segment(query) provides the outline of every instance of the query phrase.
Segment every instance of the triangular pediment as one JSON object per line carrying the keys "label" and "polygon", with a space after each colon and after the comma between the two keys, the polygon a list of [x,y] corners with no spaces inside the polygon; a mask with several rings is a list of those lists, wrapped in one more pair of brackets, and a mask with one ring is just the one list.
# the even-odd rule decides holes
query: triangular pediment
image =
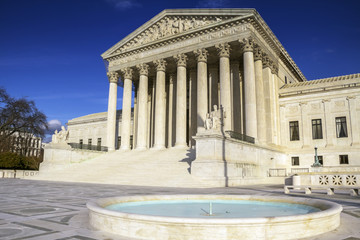
{"label": "triangular pediment", "polygon": [[173,10],[165,10],[140,27],[121,41],[105,52],[102,56],[104,59],[116,55],[144,46],[153,42],[156,42],[173,37],[176,37],[205,28],[209,26],[213,26],[232,19],[252,14],[256,11],[253,9],[177,9]]}

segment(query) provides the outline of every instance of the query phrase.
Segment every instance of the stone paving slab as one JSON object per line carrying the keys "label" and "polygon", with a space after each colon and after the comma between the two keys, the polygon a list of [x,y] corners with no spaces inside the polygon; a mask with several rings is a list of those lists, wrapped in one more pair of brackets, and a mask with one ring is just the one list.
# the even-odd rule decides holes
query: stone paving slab
{"label": "stone paving slab", "polygon": [[346,192],[339,192],[329,197],[325,192],[317,191],[310,195],[306,195],[296,190],[287,195],[283,194],[283,185],[264,185],[223,188],[176,188],[133,186],[78,183],[27,180],[21,179],[0,179],[0,240],[20,240],[24,239],[37,240],[124,240],[129,238],[112,235],[101,231],[93,230],[88,224],[88,212],[85,203],[93,199],[116,196],[163,194],[229,194],[279,196],[286,196],[291,198],[304,197],[328,200],[341,204],[344,209],[341,215],[341,226],[332,232],[306,239],[327,240],[360,240],[360,196],[351,196]]}

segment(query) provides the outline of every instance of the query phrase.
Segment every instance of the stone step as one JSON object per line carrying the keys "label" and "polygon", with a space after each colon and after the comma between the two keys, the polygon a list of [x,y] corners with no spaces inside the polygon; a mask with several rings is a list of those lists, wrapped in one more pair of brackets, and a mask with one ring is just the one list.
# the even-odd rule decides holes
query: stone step
{"label": "stone step", "polygon": [[156,186],[191,187],[200,187],[205,185],[192,177],[188,170],[190,167],[190,162],[195,159],[195,151],[190,149],[179,149],[174,148],[162,150],[130,151],[125,152],[119,151],[112,152],[84,162],[72,164],[60,170],[49,171],[40,173],[35,179],[62,181],[67,181],[101,183],[131,185]]}

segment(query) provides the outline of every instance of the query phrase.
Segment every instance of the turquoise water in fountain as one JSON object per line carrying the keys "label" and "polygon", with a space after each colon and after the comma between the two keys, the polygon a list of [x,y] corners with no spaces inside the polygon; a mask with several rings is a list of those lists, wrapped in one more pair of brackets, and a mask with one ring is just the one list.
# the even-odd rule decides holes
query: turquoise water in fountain
{"label": "turquoise water in fountain", "polygon": [[320,211],[320,209],[305,205],[275,202],[239,200],[162,200],[160,201],[143,201],[120,203],[107,206],[106,209],[135,214],[157,216],[173,217],[192,218],[250,218],[271,217],[275,217],[295,215],[301,215]]}

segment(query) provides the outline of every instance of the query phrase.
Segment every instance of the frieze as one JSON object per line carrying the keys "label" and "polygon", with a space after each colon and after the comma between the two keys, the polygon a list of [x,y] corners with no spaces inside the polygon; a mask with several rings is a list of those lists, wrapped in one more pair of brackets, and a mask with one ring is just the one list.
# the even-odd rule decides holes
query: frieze
{"label": "frieze", "polygon": [[227,20],[234,17],[228,16],[166,16],[139,34],[123,46],[116,50],[115,53],[121,53],[125,51],[130,48],[132,48],[151,42],[188,31],[194,29],[200,28],[213,23],[222,21]]}

